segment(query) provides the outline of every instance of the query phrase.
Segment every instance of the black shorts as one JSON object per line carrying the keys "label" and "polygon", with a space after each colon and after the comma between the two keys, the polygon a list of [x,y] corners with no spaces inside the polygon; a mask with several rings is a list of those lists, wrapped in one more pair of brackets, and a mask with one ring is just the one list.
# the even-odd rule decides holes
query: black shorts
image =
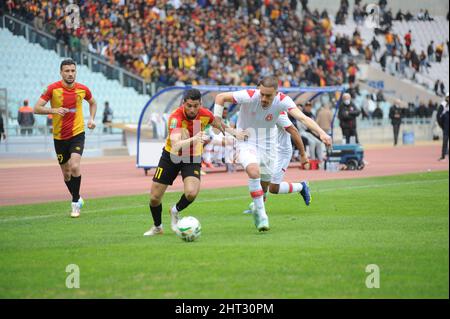
{"label": "black shorts", "polygon": [[201,162],[192,160],[192,157],[189,161],[184,162],[178,158],[176,162],[172,161],[170,153],[165,150],[164,149],[152,180],[161,184],[168,185],[172,185],[180,171],[182,176],[183,180],[187,177],[192,176],[200,179],[201,166]]}
{"label": "black shorts", "polygon": [[56,151],[58,161],[60,165],[65,164],[70,158],[72,153],[77,153],[82,155],[84,149],[85,137],[85,133],[83,132],[67,140],[58,140],[54,139],[55,153]]}

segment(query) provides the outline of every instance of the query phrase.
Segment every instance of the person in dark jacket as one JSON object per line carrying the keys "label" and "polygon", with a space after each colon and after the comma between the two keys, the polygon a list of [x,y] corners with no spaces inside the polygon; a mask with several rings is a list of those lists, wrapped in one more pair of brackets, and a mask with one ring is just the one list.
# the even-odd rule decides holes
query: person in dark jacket
{"label": "person in dark jacket", "polygon": [[6,139],[6,136],[4,126],[3,117],[1,113],[0,114],[0,143],[2,139]]}
{"label": "person in dark jacket", "polygon": [[448,155],[449,132],[449,93],[447,93],[445,99],[441,104],[438,109],[437,116],[437,120],[439,125],[443,131],[443,140],[441,156],[439,159],[439,161],[445,160],[445,156]]}
{"label": "person in dark jacket", "polygon": [[35,120],[33,110],[28,104],[28,100],[25,100],[23,106],[19,108],[18,114],[18,118],[17,120],[21,128],[21,135],[26,135],[24,134],[32,135],[33,133],[33,128],[32,128],[35,122]]}
{"label": "person in dark jacket", "polygon": [[402,110],[400,106],[401,103],[399,99],[396,99],[394,105],[390,107],[389,113],[389,117],[391,121],[393,127],[394,143],[395,147],[398,143],[398,137],[402,120],[402,114],[403,114]]}
{"label": "person in dark jacket", "polygon": [[353,135],[357,144],[359,143],[357,132],[357,127],[356,118],[360,115],[360,111],[351,101],[351,95],[348,93],[344,93],[342,103],[339,108],[338,118],[339,118],[343,136],[347,144],[350,144],[350,139]]}
{"label": "person in dark jacket", "polygon": [[103,131],[103,133],[107,133],[111,134],[112,132],[112,128],[110,125],[112,122],[113,117],[113,113],[112,109],[109,105],[109,103],[107,100],[105,103],[105,106],[103,114],[102,122],[104,126]]}

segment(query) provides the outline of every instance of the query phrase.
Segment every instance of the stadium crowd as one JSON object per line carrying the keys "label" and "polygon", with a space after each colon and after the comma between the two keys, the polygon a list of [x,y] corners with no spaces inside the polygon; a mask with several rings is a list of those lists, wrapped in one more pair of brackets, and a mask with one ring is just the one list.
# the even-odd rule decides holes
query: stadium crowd
{"label": "stadium crowd", "polygon": [[272,1],[268,0],[234,1],[189,1],[165,0],[161,1],[145,0],[126,2],[122,0],[104,1],[81,1],[79,5],[82,24],[77,30],[66,29],[64,18],[64,4],[57,1],[30,1],[8,0],[6,4],[8,13],[21,17],[38,28],[53,33],[74,52],[84,49],[102,56],[111,63],[120,65],[149,81],[157,83],[161,86],[180,84],[214,84],[251,85],[257,83],[258,79],[268,74],[275,74],[281,79],[283,86],[310,85],[319,86],[343,84],[354,81],[356,70],[354,63],[348,57],[352,43],[348,36],[337,36],[332,33],[331,21],[326,10],[310,12],[305,1],[301,3],[305,9],[301,18],[296,15],[297,1]]}
{"label": "stadium crowd", "polygon": [[[379,28],[374,31],[376,35],[384,35],[384,46],[378,41],[376,36],[374,36],[370,44],[365,46],[363,43],[360,32],[356,29],[351,40],[352,46],[359,54],[364,56],[367,63],[374,61],[380,65],[383,71],[387,72],[395,76],[400,76],[414,79],[417,72],[424,74],[429,73],[430,63],[435,62],[441,63],[446,48],[449,53],[449,43],[447,38],[447,43],[437,43],[430,41],[426,50],[418,52],[412,47],[415,35],[410,30],[405,34],[398,34],[394,32],[392,27],[394,21],[433,21],[434,19],[429,13],[427,9],[422,9],[414,16],[409,10],[404,14],[400,8],[395,17],[388,5],[387,0],[378,0],[379,14]],[[362,25],[367,15],[366,11],[368,3],[363,5],[361,4],[361,0],[355,0],[355,4],[353,10],[353,20],[358,26]],[[335,24],[345,24],[349,15],[349,4],[348,0],[341,0],[340,7],[336,15]],[[447,89],[442,81],[437,80],[434,86],[434,91],[437,96],[445,96]],[[447,11],[447,21],[450,15]]]}
{"label": "stadium crowd", "polygon": [[[322,86],[330,85],[353,84],[358,70],[351,53],[365,57],[366,62],[375,61],[381,65],[382,69],[392,74],[413,77],[415,72],[427,72],[431,61],[441,62],[445,44],[431,42],[426,53],[410,49],[413,34],[399,35],[392,32],[391,27],[394,20],[415,20],[428,21],[433,19],[426,10],[421,10],[415,17],[409,12],[404,13],[400,10],[394,17],[385,0],[379,0],[381,32],[385,35],[386,45],[383,49],[375,37],[369,45],[365,46],[358,30],[350,37],[333,33],[331,20],[327,11],[310,11],[307,0],[301,1],[302,17],[296,14],[298,2],[291,0],[280,1],[262,0],[238,1],[180,0],[96,1],[89,0],[79,2],[80,16],[83,22],[77,30],[68,29],[65,22],[65,4],[55,0],[47,1],[31,1],[7,0],[6,11],[24,19],[39,29],[55,34],[75,55],[83,49],[104,57],[109,63],[119,65],[160,87],[186,84],[255,85],[260,77],[270,74],[278,75],[284,87],[303,85]],[[349,13],[349,0],[342,0],[335,18],[335,24],[345,24]],[[366,5],[356,0],[353,12],[354,21],[361,25],[366,15]],[[441,81],[435,89],[436,94],[442,96],[447,89]]]}

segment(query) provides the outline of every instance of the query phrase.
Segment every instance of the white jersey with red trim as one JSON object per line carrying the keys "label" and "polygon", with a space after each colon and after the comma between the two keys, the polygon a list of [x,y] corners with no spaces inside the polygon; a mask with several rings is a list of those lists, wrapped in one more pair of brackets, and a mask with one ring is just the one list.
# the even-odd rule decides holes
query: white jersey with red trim
{"label": "white jersey with red trim", "polygon": [[264,109],[261,104],[261,97],[260,90],[256,89],[252,90],[242,90],[233,92],[233,98],[235,103],[240,105],[240,111],[237,123],[237,128],[246,130],[250,130],[249,143],[255,143],[260,146],[264,145],[268,147],[267,143],[274,144],[276,137],[276,124],[281,112],[286,112],[291,109],[296,107],[294,101],[288,96],[280,92],[275,97],[271,105]]}
{"label": "white jersey with red trim", "polygon": [[289,119],[286,113],[282,112],[277,120],[276,125],[278,130],[277,143],[277,155],[283,157],[287,157],[291,158],[292,154],[292,147],[291,138],[290,134],[286,131],[286,127],[287,128],[294,125]]}

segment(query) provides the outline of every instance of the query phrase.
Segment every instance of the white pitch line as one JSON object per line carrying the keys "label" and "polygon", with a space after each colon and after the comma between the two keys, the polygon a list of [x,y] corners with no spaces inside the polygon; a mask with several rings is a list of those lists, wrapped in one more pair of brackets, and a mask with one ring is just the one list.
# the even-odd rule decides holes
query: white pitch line
{"label": "white pitch line", "polygon": [[[372,184],[355,186],[341,187],[337,190],[350,190],[363,189],[378,188],[394,186],[407,185],[428,184],[441,182],[449,180],[447,179],[435,179],[437,180],[414,181],[406,182],[402,182],[379,184]],[[55,217],[62,217],[62,215],[58,213],[48,215],[44,215],[21,217],[4,218],[0,218],[0,223],[31,220],[48,218]],[[94,210],[89,210],[83,213],[83,215],[87,214],[98,213],[109,211],[113,211],[127,209],[133,209],[147,207],[147,205],[136,205],[134,206],[127,206],[106,208]],[[195,201],[196,204],[202,203],[213,202],[218,202],[230,200],[247,199],[250,197],[248,196],[232,196],[234,197],[229,197],[213,199],[209,199],[199,200]],[[317,191],[317,193],[321,193],[331,191],[336,191],[336,188],[317,189],[312,191]]]}

